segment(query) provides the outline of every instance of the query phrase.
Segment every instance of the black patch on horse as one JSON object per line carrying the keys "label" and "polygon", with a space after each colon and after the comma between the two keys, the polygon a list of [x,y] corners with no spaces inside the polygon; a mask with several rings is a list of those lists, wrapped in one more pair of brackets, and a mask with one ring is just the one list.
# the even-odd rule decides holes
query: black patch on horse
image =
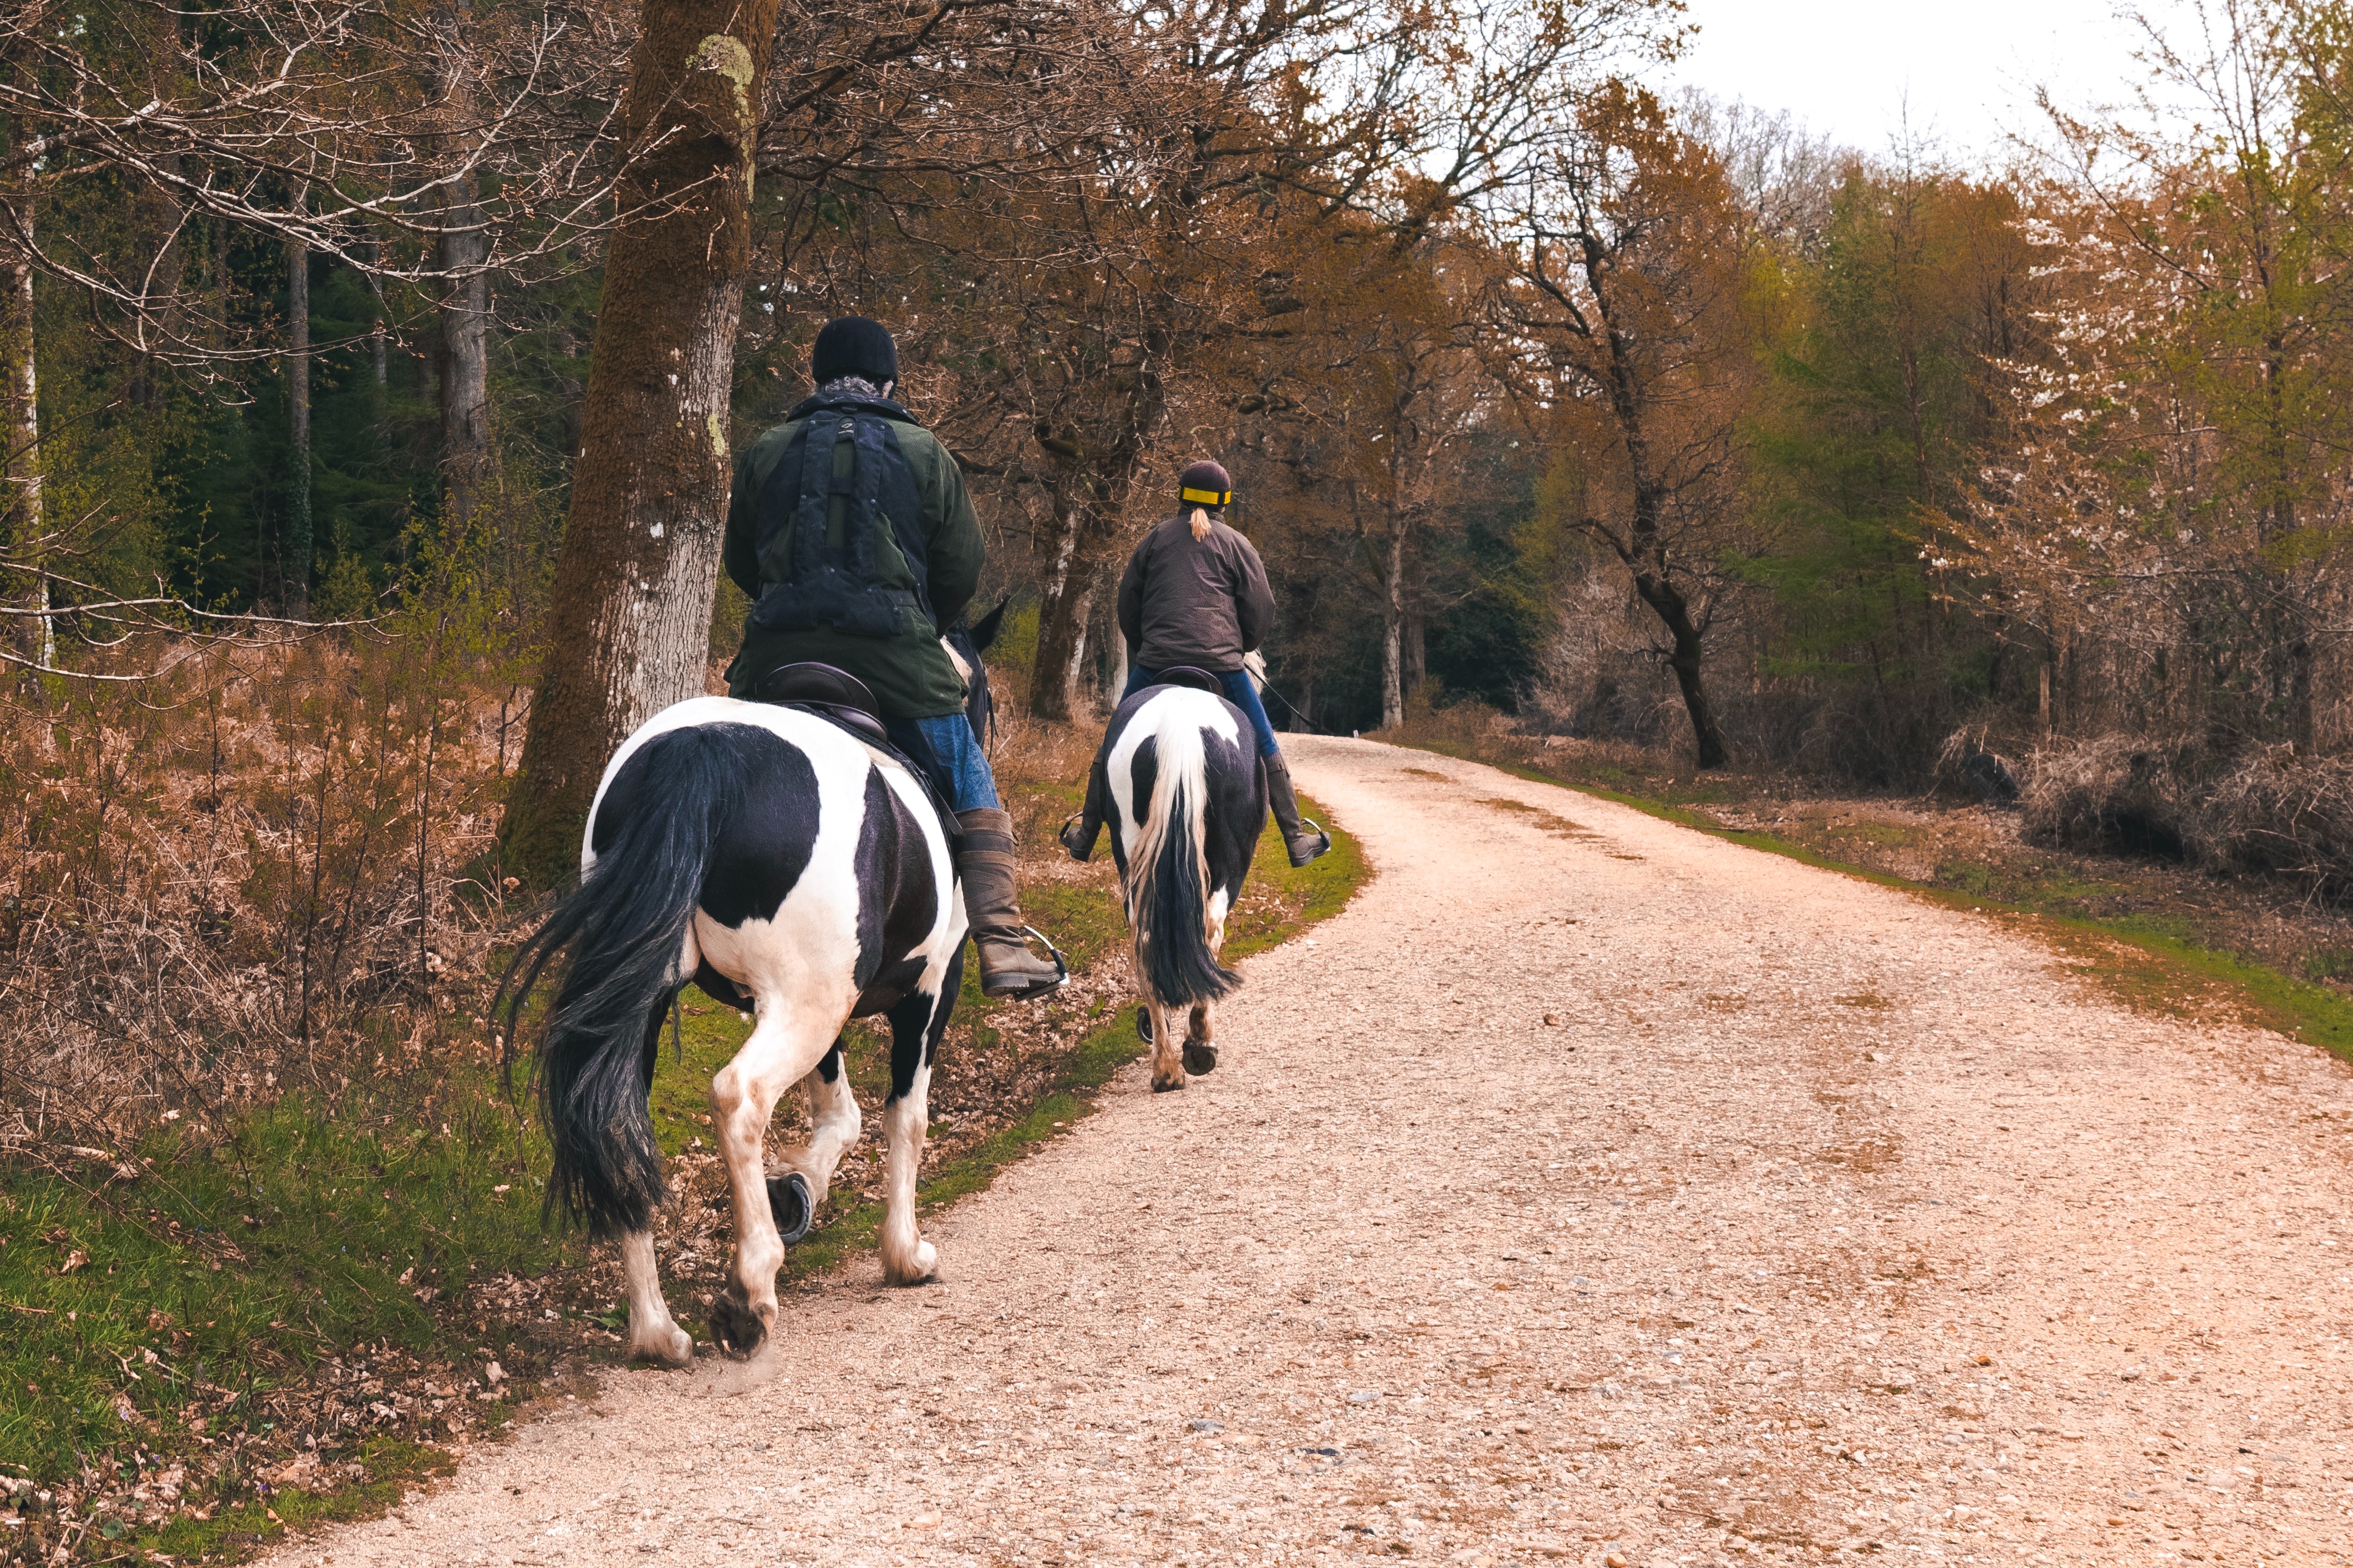
{"label": "black patch on horse", "polygon": [[1202,731],[1207,790],[1205,850],[1211,889],[1225,893],[1229,913],[1234,909],[1264,826],[1267,807],[1262,769],[1255,752],[1254,734],[1246,718],[1229,707],[1240,722],[1239,745],[1206,727]]}
{"label": "black patch on horse", "polygon": [[1156,737],[1148,735],[1140,741],[1132,755],[1130,768],[1133,789],[1131,825],[1141,825],[1149,819],[1158,768]]}
{"label": "black patch on horse", "polygon": [[[697,733],[731,755],[730,784],[741,794],[722,815],[722,828],[714,838],[698,901],[699,909],[721,924],[735,929],[750,919],[770,920],[810,863],[818,831],[818,791],[814,769],[800,750],[763,726],[728,723],[697,727]],[[649,743],[633,755],[614,778],[599,805],[591,844],[601,857],[623,820],[670,810],[675,782],[666,776],[665,764],[671,750]]]}

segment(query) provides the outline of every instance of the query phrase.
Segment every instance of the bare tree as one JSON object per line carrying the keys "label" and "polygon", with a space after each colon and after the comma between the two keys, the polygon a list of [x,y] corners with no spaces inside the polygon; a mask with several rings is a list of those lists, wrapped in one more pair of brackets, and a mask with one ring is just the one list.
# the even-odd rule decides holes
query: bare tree
{"label": "bare tree", "polygon": [[1723,767],[1729,755],[1703,678],[1704,642],[1725,584],[1716,569],[1742,521],[1737,495],[1738,424],[1753,362],[1739,300],[1746,248],[1739,205],[1713,151],[1678,130],[1647,91],[1618,85],[1583,109],[1575,131],[1532,169],[1505,230],[1513,278],[1498,297],[1504,329],[1527,347],[1526,389],[1535,419],[1549,426],[1577,471],[1575,526],[1615,554],[1669,639],[1664,655],[1684,700],[1702,768]]}

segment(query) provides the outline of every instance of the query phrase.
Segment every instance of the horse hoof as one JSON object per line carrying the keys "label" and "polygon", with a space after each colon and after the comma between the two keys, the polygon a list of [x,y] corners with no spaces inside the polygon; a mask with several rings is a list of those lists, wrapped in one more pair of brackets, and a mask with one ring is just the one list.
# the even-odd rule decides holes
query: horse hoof
{"label": "horse hoof", "polygon": [[810,1189],[806,1178],[797,1170],[766,1179],[766,1187],[773,1220],[782,1242],[787,1246],[800,1241],[807,1235],[813,1225],[814,1208]]}
{"label": "horse hoof", "polygon": [[1147,1045],[1154,1043],[1154,1031],[1150,1010],[1147,1006],[1138,1006],[1136,1019],[1136,1032],[1142,1042]]}
{"label": "horse hoof", "polygon": [[886,1260],[885,1268],[886,1282],[895,1287],[915,1287],[931,1282],[936,1278],[938,1256],[936,1247],[927,1240],[919,1242],[903,1268],[892,1268]]}
{"label": "horse hoof", "polygon": [[710,1322],[712,1340],[728,1355],[741,1359],[752,1355],[767,1335],[767,1325],[743,1297],[737,1288],[731,1286],[713,1300]]}
{"label": "horse hoof", "polygon": [[692,1339],[681,1329],[672,1325],[665,1331],[658,1329],[643,1339],[633,1336],[630,1352],[631,1360],[678,1368],[689,1365],[692,1359]]}
{"label": "horse hoof", "polygon": [[1181,1090],[1187,1086],[1183,1077],[1173,1077],[1165,1080],[1155,1075],[1152,1083],[1153,1092],[1159,1093]]}
{"label": "horse hoof", "polygon": [[1207,1075],[1216,1068],[1219,1059],[1216,1048],[1212,1046],[1203,1043],[1188,1041],[1182,1048],[1182,1061],[1185,1071],[1189,1075],[1197,1077]]}

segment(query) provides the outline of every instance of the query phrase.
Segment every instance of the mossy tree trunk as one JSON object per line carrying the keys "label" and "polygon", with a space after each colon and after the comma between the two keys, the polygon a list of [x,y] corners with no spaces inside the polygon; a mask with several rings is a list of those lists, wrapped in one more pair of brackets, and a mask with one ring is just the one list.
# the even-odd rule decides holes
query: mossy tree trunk
{"label": "mossy tree trunk", "polygon": [[658,710],[703,691],[711,613],[730,479],[728,426],[734,340],[751,256],[749,214],[754,152],[778,0],[648,0],[631,59],[621,119],[630,158],[618,186],[618,223],[610,238],[577,461],[550,605],[546,648],[503,836],[508,873],[539,887],[555,884],[575,862],[581,828],[604,765],[620,741]]}

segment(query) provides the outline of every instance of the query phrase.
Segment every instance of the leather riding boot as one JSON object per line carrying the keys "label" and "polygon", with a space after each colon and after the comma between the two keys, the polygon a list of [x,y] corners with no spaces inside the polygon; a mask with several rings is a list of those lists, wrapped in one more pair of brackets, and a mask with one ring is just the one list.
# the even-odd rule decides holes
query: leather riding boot
{"label": "leather riding boot", "polygon": [[1285,761],[1279,753],[1264,758],[1270,808],[1283,837],[1292,867],[1303,867],[1332,848],[1329,835],[1312,820],[1301,817],[1296,795]]}
{"label": "leather riding boot", "polygon": [[1023,923],[1018,905],[1012,826],[1009,814],[997,808],[976,808],[956,814],[962,842],[956,858],[956,869],[979,962],[983,993],[992,998],[1028,998],[1053,990],[1068,977],[1059,956],[1051,963],[1032,954],[1024,938],[1037,934]]}
{"label": "leather riding boot", "polygon": [[1090,769],[1089,781],[1082,809],[1067,820],[1058,834],[1059,841],[1074,860],[1084,863],[1089,860],[1105,818],[1104,799],[1105,785],[1101,766],[1097,764]]}

